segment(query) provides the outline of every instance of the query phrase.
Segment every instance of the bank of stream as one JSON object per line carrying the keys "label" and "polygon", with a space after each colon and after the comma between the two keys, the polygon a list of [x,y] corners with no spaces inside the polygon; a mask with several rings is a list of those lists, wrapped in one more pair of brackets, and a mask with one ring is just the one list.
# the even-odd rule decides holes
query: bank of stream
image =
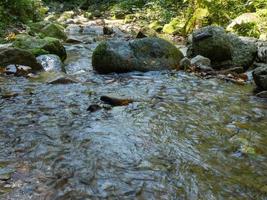
{"label": "bank of stream", "polygon": [[[214,78],[206,80],[182,71],[138,72],[119,74],[99,75],[92,69],[91,60],[92,53],[99,41],[107,39],[102,33],[103,28],[92,22],[84,25],[70,25],[67,29],[68,35],[82,42],[77,44],[64,44],[68,55],[65,64],[66,72],[81,82],[70,84],[46,84],[47,80],[56,74],[44,73],[38,78],[29,78],[0,75],[0,83],[1,93],[17,94],[0,99],[0,191],[1,199],[65,199],[164,199],[168,200],[175,199],[267,199],[267,193],[267,104],[266,100],[256,97],[252,93],[254,84],[238,85]],[[103,95],[121,98],[130,98],[135,101],[127,106],[105,107],[95,112],[87,111],[88,106],[101,103],[100,99]],[[125,35],[118,30],[114,37],[125,39]]]}

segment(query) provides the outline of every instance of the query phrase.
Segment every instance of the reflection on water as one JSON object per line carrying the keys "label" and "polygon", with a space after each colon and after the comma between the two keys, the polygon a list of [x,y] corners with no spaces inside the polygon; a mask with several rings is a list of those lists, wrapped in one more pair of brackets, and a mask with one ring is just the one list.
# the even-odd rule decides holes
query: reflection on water
{"label": "reflection on water", "polygon": [[[83,82],[83,83],[63,85],[51,85],[42,83],[42,80],[30,80],[14,77],[0,77],[1,94],[9,92],[17,93],[17,96],[6,99],[0,99],[0,193],[3,199],[138,199],[167,199],[267,199],[267,102],[251,95],[252,85],[240,86],[214,79],[204,80],[182,72],[164,72],[130,73],[118,75],[99,75],[93,72],[90,61],[94,44],[66,45],[69,57],[66,63],[67,72]],[[128,106],[100,110],[92,113],[86,111],[90,104],[100,104],[99,98],[103,95],[132,98],[136,101]],[[74,38],[76,33],[81,39],[80,31],[72,31]],[[91,33],[88,28],[84,34]]]}

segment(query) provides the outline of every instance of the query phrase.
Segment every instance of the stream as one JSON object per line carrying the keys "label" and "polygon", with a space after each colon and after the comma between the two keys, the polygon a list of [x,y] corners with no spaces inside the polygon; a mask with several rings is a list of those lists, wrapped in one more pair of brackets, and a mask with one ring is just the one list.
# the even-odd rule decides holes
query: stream
{"label": "stream", "polygon": [[[252,95],[254,85],[250,83],[242,86],[214,78],[206,80],[182,71],[138,72],[119,74],[100,75],[93,71],[91,64],[92,53],[99,41],[112,38],[103,36],[101,27],[92,22],[84,25],[71,24],[67,29],[68,35],[82,43],[65,45],[68,56],[65,62],[66,73],[78,79],[81,83],[67,84],[46,84],[47,79],[56,74],[44,73],[38,78],[29,78],[0,75],[0,93],[17,93],[14,97],[0,99],[0,199],[23,200],[35,199],[72,200],[98,199],[115,200],[129,199],[144,200],[177,200],[256,199],[267,199],[267,101]],[[120,98],[132,98],[134,103],[124,106],[102,108],[95,112],[86,111],[90,105],[101,104],[100,97],[104,95]],[[119,31],[115,35],[116,39],[125,39],[125,35]]]}

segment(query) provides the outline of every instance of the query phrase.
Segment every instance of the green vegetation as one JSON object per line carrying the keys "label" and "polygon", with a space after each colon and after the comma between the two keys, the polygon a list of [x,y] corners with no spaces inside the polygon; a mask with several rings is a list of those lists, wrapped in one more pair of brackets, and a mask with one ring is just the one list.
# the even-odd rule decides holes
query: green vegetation
{"label": "green vegetation", "polygon": [[179,0],[101,0],[68,0],[64,1],[58,0],[6,0],[0,2],[0,36],[9,32],[8,30],[13,27],[23,27],[23,24],[29,24],[34,22],[41,21],[47,12],[49,7],[51,12],[62,13],[66,11],[79,12],[83,12],[85,17],[91,19],[95,17],[107,17],[119,19],[125,19],[126,24],[133,22],[159,32],[170,34],[188,35],[193,29],[208,25],[219,25],[226,28],[235,18],[245,13],[254,13],[261,19],[257,22],[251,22],[239,23],[230,30],[244,36],[251,36],[266,39],[267,25],[267,1],[265,0]]}

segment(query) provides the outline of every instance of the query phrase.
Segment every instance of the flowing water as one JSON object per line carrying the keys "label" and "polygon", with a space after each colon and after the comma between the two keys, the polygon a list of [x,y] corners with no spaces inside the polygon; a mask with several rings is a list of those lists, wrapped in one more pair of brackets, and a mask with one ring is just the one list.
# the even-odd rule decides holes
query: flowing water
{"label": "flowing water", "polygon": [[[253,84],[241,86],[215,79],[204,80],[188,73],[172,71],[99,75],[92,70],[91,61],[92,52],[99,41],[105,39],[102,35],[101,27],[90,25],[84,27],[73,25],[68,29],[71,36],[84,42],[79,44],[65,44],[69,56],[65,62],[67,73],[78,79],[81,83],[62,85],[45,84],[44,80],[52,74],[44,74],[38,79],[8,76],[0,76],[0,93],[16,93],[13,97],[0,99],[0,199],[16,199],[20,200],[37,199],[75,200],[94,199],[180,200],[185,199],[193,200],[234,199],[267,199],[267,101],[252,95]],[[107,106],[96,112],[87,111],[88,106],[101,103],[99,99],[102,95],[124,98],[133,98],[135,102],[127,106],[108,108]]]}

